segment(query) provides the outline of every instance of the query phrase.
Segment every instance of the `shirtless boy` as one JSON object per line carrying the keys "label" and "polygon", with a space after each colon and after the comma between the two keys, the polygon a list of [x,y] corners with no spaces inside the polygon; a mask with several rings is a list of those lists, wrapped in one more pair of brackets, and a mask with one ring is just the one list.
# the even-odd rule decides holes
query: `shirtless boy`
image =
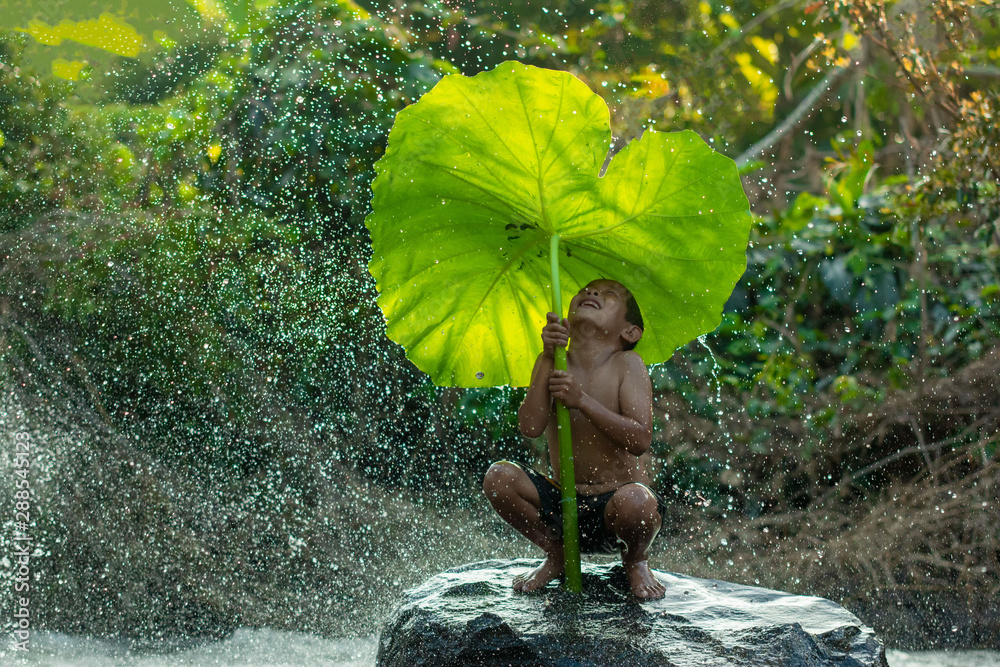
{"label": "shirtless boy", "polygon": [[[553,312],[542,330],[543,350],[535,362],[530,386],[518,414],[519,428],[526,437],[537,437],[546,432],[554,480],[505,460],[492,465],[485,476],[484,491],[492,506],[505,521],[546,552],[546,559],[537,569],[515,578],[512,588],[523,593],[537,591],[564,572],[559,481],[559,451],[554,399],[560,399],[570,409],[578,506],[581,552],[619,552],[633,595],[650,600],[664,596],[665,588],[654,576],[647,563],[649,548],[661,525],[662,500],[651,490],[645,464],[651,442],[652,421],[651,382],[641,357],[632,350],[643,334],[642,320],[632,295],[619,282],[596,279],[571,299],[568,318],[561,321]],[[554,371],[554,349],[568,344],[567,371]]]}

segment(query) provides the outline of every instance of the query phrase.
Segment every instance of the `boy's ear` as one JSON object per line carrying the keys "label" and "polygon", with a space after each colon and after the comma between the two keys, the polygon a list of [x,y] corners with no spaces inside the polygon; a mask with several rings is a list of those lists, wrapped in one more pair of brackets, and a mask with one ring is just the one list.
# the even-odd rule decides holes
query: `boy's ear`
{"label": "boy's ear", "polygon": [[643,330],[638,326],[629,324],[620,332],[620,336],[627,342],[632,344],[636,343],[642,338]]}

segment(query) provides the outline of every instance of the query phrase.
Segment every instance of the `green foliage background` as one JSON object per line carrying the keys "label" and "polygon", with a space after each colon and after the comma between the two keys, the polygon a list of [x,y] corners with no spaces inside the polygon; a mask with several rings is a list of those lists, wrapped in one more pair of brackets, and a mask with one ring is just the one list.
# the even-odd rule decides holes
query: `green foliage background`
{"label": "green foliage background", "polygon": [[[511,417],[521,395],[512,389],[436,390],[386,337],[367,266],[370,183],[395,114],[451,71],[473,74],[508,59],[573,71],[611,105],[617,149],[646,129],[691,129],[740,163],[756,217],[746,272],[717,331],[654,369],[657,482],[675,502],[658,564],[700,574],[835,597],[897,643],[986,645],[995,634],[984,611],[1000,591],[997,452],[1000,424],[1000,31],[996,7],[974,0],[780,2],[675,2],[560,0],[551,3],[415,2],[374,3],[319,0],[232,5],[202,15],[200,30],[159,40],[133,60],[73,46],[88,65],[76,82],[55,77],[28,34],[7,30],[0,41],[0,331],[5,392],[38,413],[64,403],[101,434],[80,460],[54,456],[37,480],[40,534],[50,554],[40,622],[56,629],[149,636],[216,632],[249,622],[341,633],[305,602],[300,615],[239,614],[231,593],[236,577],[211,584],[190,544],[212,544],[216,558],[258,554],[241,576],[249,585],[308,591],[326,581],[319,569],[367,553],[392,558],[368,541],[310,541],[314,561],[296,564],[282,525],[319,536],[317,518],[371,532],[379,517],[338,508],[339,488],[369,482],[367,497],[402,496],[439,511],[478,512],[477,478],[496,457],[538,458],[541,448],[517,436]],[[108,497],[79,495],[101,459],[113,453],[232,495],[260,498],[243,509],[258,528],[229,544],[211,542],[199,512],[180,509],[165,487],[104,472]],[[134,497],[161,508],[190,535],[182,540],[167,527],[146,571],[131,558],[74,557],[110,503]],[[185,610],[131,625],[142,609],[107,592],[106,577],[157,581],[141,594]],[[359,570],[371,598],[419,576],[417,567],[395,577]],[[59,518],[57,511],[75,494],[94,499],[92,518]],[[122,548],[140,549],[148,516],[120,536]],[[161,565],[183,551],[187,565],[167,576]],[[88,616],[79,612],[83,592],[96,595]],[[200,496],[207,517],[217,501]]]}

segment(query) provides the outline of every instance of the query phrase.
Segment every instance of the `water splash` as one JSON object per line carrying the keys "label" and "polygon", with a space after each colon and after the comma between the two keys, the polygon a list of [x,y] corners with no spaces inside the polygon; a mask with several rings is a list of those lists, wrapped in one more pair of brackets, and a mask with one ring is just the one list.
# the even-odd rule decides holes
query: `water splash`
{"label": "water splash", "polygon": [[[707,333],[696,338],[700,345],[707,351],[712,362],[712,367],[710,372],[716,386],[715,401],[715,414],[721,418],[724,414],[722,407],[722,384],[720,379],[718,373],[721,368],[713,351],[707,342]],[[711,399],[708,399],[711,404]]]}

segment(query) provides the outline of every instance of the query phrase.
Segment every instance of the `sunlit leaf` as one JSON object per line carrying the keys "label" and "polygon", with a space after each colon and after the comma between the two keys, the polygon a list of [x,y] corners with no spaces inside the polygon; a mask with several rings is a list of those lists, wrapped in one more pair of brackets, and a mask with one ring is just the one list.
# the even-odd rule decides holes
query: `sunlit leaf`
{"label": "sunlit leaf", "polygon": [[740,29],[740,25],[733,15],[727,12],[725,12],[720,15],[719,19],[728,29],[736,31]]}
{"label": "sunlit leaf", "polygon": [[85,62],[79,61],[70,61],[60,58],[52,61],[52,72],[55,76],[72,81],[80,80],[82,71],[89,65]]}
{"label": "sunlit leaf", "polygon": [[761,109],[767,112],[772,112],[778,96],[778,90],[770,77],[753,64],[753,58],[750,53],[740,52],[734,56],[741,72],[746,78],[754,92],[758,95]]}
{"label": "sunlit leaf", "polygon": [[853,31],[845,31],[841,39],[841,45],[844,50],[850,51],[856,47],[860,43],[860,39]]}
{"label": "sunlit leaf", "polygon": [[31,35],[42,44],[57,46],[65,39],[104,50],[122,56],[135,57],[146,48],[143,39],[129,23],[118,17],[105,13],[98,18],[76,22],[64,21],[57,25],[50,25],[42,21],[34,20],[30,21],[28,26],[19,30]]}
{"label": "sunlit leaf", "polygon": [[630,79],[638,85],[637,95],[645,95],[656,98],[661,97],[670,93],[670,86],[669,82],[663,74],[657,72],[649,66],[647,66],[632,76]]}
{"label": "sunlit leaf", "polygon": [[746,266],[745,249],[751,219],[734,162],[715,152],[693,132],[667,133],[647,132],[616,155],[600,177],[610,143],[609,112],[603,100],[572,75],[509,62],[476,77],[447,76],[417,103],[398,113],[385,156],[377,163],[372,214],[367,219],[374,249],[369,269],[376,278],[389,335],[403,345],[411,359],[440,385],[527,385],[534,358],[540,350],[539,332],[549,308],[549,246],[552,235],[560,234],[564,302],[587,282],[602,277],[618,280],[631,290],[643,311],[647,329],[637,349],[649,364],[668,359],[677,347],[718,326],[723,305]]}
{"label": "sunlit leaf", "polygon": [[247,15],[245,3],[240,0],[188,0],[189,4],[204,18],[213,21],[222,20],[226,18],[231,18],[235,21],[240,22],[245,22]]}
{"label": "sunlit leaf", "polygon": [[768,60],[771,64],[776,64],[778,59],[779,53],[776,43],[772,40],[762,38],[758,36],[753,36],[749,39],[753,45],[764,58]]}

